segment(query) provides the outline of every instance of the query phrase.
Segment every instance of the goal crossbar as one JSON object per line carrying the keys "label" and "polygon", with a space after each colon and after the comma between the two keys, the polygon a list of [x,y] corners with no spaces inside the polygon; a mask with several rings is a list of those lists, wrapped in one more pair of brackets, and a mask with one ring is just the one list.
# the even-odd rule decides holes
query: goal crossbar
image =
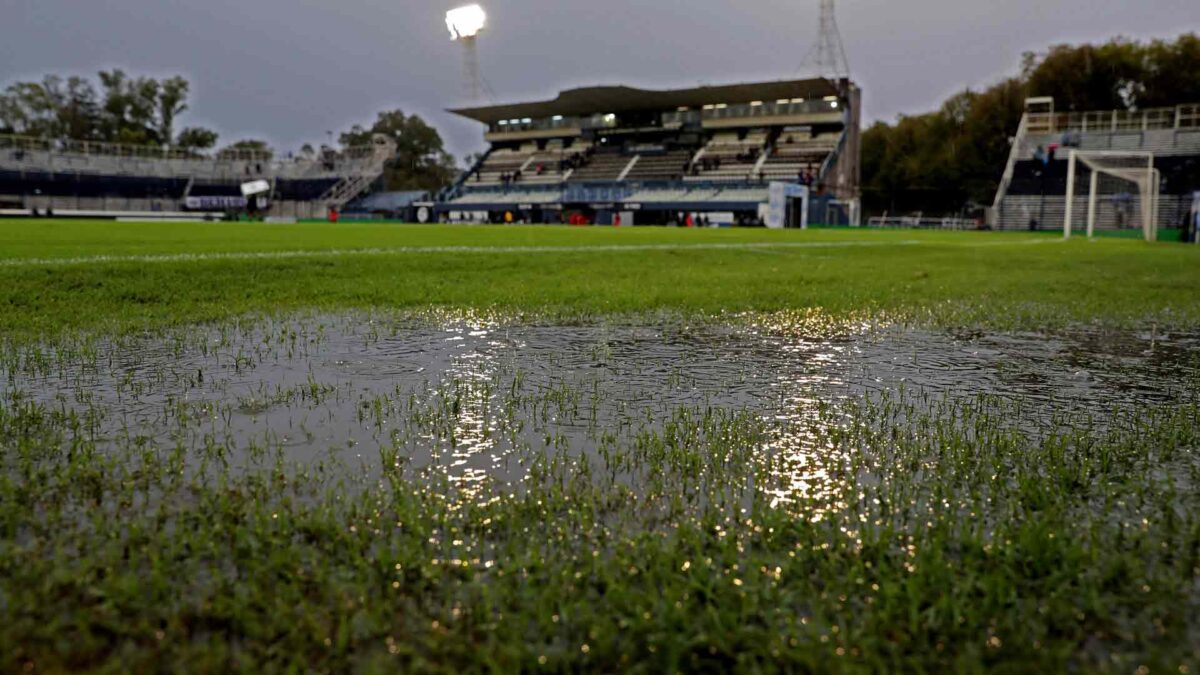
{"label": "goal crossbar", "polygon": [[[1139,193],[1143,234],[1147,241],[1155,241],[1157,237],[1159,198],[1161,175],[1154,165],[1154,153],[1148,152],[1128,151],[1089,151],[1071,150],[1069,157],[1064,223],[1064,236],[1069,239],[1072,235],[1077,175],[1081,163],[1090,173],[1087,215],[1087,236],[1092,239],[1095,235],[1099,189],[1099,179],[1104,174],[1136,185]],[[1115,166],[1105,162],[1123,161],[1129,164],[1125,166]]]}

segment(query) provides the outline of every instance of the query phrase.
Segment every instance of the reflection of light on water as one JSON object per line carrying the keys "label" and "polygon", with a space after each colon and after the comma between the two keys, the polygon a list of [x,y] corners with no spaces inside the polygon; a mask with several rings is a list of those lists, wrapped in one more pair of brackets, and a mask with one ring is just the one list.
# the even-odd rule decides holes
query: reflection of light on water
{"label": "reflection of light on water", "polygon": [[[590,466],[586,480],[609,480],[644,491],[658,460],[633,455],[640,434],[654,435],[674,418],[693,426],[701,411],[744,412],[758,417],[743,437],[688,439],[700,453],[725,450],[721,444],[754,448],[753,476],[739,494],[814,520],[854,500],[868,476],[862,458],[831,435],[846,418],[837,410],[843,401],[890,391],[1009,395],[1028,398],[1050,411],[1078,401],[1105,408],[1133,392],[1153,400],[1177,382],[1177,368],[1200,350],[1194,342],[1158,345],[1149,358],[1144,344],[1134,339],[1098,351],[1091,342],[1050,344],[1041,336],[987,336],[964,338],[920,331],[881,330],[873,322],[833,321],[815,311],[770,315],[749,325],[628,327],[517,326],[486,317],[445,316],[445,323],[395,326],[380,338],[380,325],[345,316],[315,330],[306,318],[261,329],[228,329],[217,339],[198,333],[196,343],[148,340],[100,350],[102,358],[86,370],[68,361],[28,377],[15,360],[0,361],[0,392],[64,406],[95,404],[113,414],[97,422],[97,433],[118,437],[124,424],[149,438],[199,447],[207,436],[227,440],[234,455],[253,444],[279,450],[298,464],[333,456],[353,462],[380,446],[397,457],[384,463],[408,479],[428,479],[448,488],[447,503],[481,502],[523,489],[545,475],[546,462],[563,475]],[[1085,381],[1072,376],[1085,370],[1095,375]],[[227,410],[222,405],[240,400],[246,404]]]}
{"label": "reflection of light on water", "polygon": [[[455,357],[446,375],[450,378],[461,382],[459,393],[464,401],[458,409],[453,422],[454,447],[452,448],[449,481],[462,497],[469,501],[475,501],[486,493],[486,489],[505,460],[505,453],[499,450],[496,438],[499,431],[495,414],[491,414],[492,393],[489,386],[499,369],[496,354],[502,343],[490,342]],[[475,327],[465,327],[458,329],[474,341],[487,339],[490,331]],[[471,465],[482,460],[489,465],[485,468]],[[463,342],[465,337],[458,335],[450,339]]]}
{"label": "reflection of light on water", "polygon": [[805,366],[804,372],[778,375],[771,387],[780,392],[778,399],[782,403],[773,418],[774,436],[766,449],[768,480],[761,484],[759,492],[768,498],[770,507],[797,510],[796,516],[818,522],[835,506],[845,488],[844,481],[835,475],[832,467],[843,459],[826,436],[819,432],[819,425],[824,419],[824,410],[833,400],[830,392],[836,391],[843,382],[838,376],[853,350],[828,341],[818,342],[803,340],[782,346],[780,350]]}

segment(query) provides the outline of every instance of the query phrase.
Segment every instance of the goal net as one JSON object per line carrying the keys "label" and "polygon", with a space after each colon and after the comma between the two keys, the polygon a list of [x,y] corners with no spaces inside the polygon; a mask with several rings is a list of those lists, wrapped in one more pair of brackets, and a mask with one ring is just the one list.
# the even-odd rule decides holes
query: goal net
{"label": "goal net", "polygon": [[1147,241],[1156,241],[1159,210],[1160,173],[1154,166],[1154,154],[1146,152],[1089,152],[1072,150],[1069,158],[1064,225],[1064,235],[1069,238],[1072,234],[1086,232],[1088,237],[1093,237],[1098,230],[1139,230]]}

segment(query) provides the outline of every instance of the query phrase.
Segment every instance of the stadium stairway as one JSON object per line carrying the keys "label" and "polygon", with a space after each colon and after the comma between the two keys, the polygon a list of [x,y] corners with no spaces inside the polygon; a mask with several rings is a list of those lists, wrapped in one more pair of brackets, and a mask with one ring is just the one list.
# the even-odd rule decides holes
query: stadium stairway
{"label": "stadium stairway", "polygon": [[396,142],[389,137],[377,134],[373,139],[373,152],[369,160],[363,163],[360,172],[345,176],[320,197],[319,201],[331,208],[340,210],[347,204],[364,193],[372,184],[382,176],[387,163],[395,156],[397,149]]}

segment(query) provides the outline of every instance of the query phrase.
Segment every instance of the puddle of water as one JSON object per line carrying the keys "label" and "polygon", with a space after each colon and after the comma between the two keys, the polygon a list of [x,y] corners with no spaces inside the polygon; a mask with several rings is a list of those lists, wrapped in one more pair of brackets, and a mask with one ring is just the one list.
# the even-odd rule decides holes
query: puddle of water
{"label": "puddle of water", "polygon": [[[468,495],[496,486],[510,491],[559,457],[604,468],[606,448],[637,445],[650,434],[723,433],[750,419],[755,431],[743,437],[765,459],[760,488],[786,500],[833,494],[838,456],[812,428],[839,401],[904,393],[928,407],[942,401],[988,395],[1021,403],[1022,414],[1010,423],[1021,432],[1035,434],[1063,415],[1087,415],[1103,421],[1124,405],[1181,402],[1190,394],[1200,356],[1200,336],[1102,333],[978,335],[867,327],[831,338],[740,326],[512,326],[496,324],[404,325],[351,316],[270,322],[96,346],[79,355],[45,354],[37,360],[10,354],[0,367],[0,405],[14,409],[31,401],[90,419],[85,431],[103,448],[142,446],[178,448],[247,470],[281,461],[294,465],[325,461],[344,465],[370,483],[389,470],[416,479],[447,481],[450,488]],[[648,478],[619,475],[613,479],[636,482]]]}

